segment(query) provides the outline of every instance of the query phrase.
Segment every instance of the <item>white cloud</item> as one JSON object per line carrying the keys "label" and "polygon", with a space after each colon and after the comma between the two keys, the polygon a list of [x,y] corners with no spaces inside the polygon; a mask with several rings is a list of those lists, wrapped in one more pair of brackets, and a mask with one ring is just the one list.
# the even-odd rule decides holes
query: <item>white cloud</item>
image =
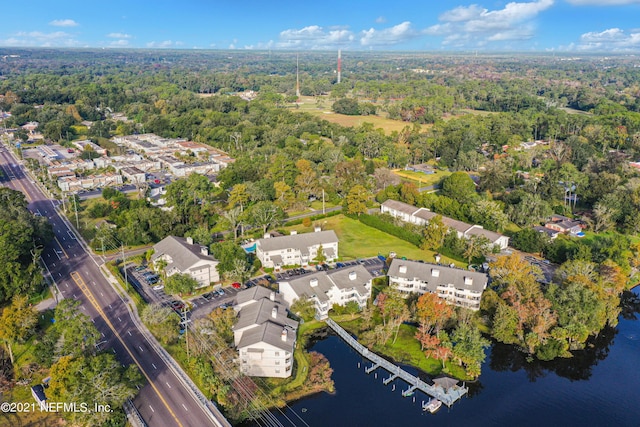
{"label": "white cloud", "polygon": [[569,3],[576,5],[584,5],[605,6],[623,5],[632,4],[640,4],[640,0],[565,0]]}
{"label": "white cloud", "polygon": [[107,37],[111,38],[122,39],[128,39],[132,37],[131,35],[125,33],[113,32],[115,33],[111,33],[107,34]]}
{"label": "white cloud", "polygon": [[21,31],[9,37],[8,39],[0,40],[0,45],[4,46],[21,47],[77,47],[85,45],[74,38],[68,33],[61,31],[47,33],[38,31],[33,31],[29,32]]}
{"label": "white cloud", "polygon": [[421,33],[412,29],[411,24],[408,20],[397,25],[380,30],[371,29],[362,31],[360,40],[360,44],[364,46],[370,46],[393,45],[418,37]]}
{"label": "white cloud", "polygon": [[378,16],[380,17],[376,18],[375,22],[380,24],[381,23],[386,23],[387,19],[383,16]]}
{"label": "white cloud", "polygon": [[314,25],[298,29],[288,29],[281,32],[279,36],[280,41],[274,45],[278,48],[291,49],[328,49],[347,45],[353,42],[355,38],[354,34],[348,29],[341,27],[334,27],[326,29],[320,26]]}
{"label": "white cloud", "polygon": [[506,42],[530,39],[535,36],[535,29],[534,20],[542,12],[554,5],[554,0],[537,0],[530,2],[510,2],[501,9],[495,10],[489,10],[478,5],[460,6],[445,12],[439,16],[440,23],[427,28],[424,33],[430,35],[444,37],[443,45],[462,47],[472,47],[485,45],[489,42]]}
{"label": "white cloud", "polygon": [[129,46],[129,40],[123,39],[118,39],[120,40],[115,40],[110,42],[109,45],[113,47],[124,47]]}
{"label": "white cloud", "polygon": [[611,28],[600,32],[589,32],[581,35],[579,43],[573,43],[568,46],[559,49],[563,50],[596,51],[617,52],[637,51],[640,47],[640,29],[626,31],[619,28]]}
{"label": "white cloud", "polygon": [[178,41],[175,42],[170,40],[164,40],[166,41],[162,41],[158,42],[154,41],[146,43],[146,47],[151,48],[165,48],[178,47],[183,45],[183,43]]}
{"label": "white cloud", "polygon": [[63,19],[59,20],[54,20],[50,22],[49,21],[49,25],[63,27],[74,27],[79,25],[78,23],[71,19]]}

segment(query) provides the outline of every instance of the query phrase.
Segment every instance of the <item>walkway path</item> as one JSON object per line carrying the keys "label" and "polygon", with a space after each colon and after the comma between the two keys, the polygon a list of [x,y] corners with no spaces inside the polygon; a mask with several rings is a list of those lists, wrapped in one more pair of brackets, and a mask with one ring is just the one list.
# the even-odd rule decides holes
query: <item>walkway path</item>
{"label": "walkway path", "polygon": [[446,390],[442,387],[438,385],[430,385],[405,371],[398,366],[377,355],[361,344],[346,331],[331,319],[327,319],[325,323],[330,327],[344,340],[364,357],[373,362],[373,365],[365,370],[368,374],[381,366],[392,375],[383,381],[385,385],[397,378],[400,378],[409,384],[409,388],[403,391],[403,396],[408,396],[415,390],[421,391],[428,395],[441,401],[449,407],[468,392],[468,388],[461,386],[455,386]]}

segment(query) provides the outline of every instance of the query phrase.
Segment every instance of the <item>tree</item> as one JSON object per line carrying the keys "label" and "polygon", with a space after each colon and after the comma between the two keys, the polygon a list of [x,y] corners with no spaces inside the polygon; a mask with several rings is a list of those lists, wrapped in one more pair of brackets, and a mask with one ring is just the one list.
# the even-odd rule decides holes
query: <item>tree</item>
{"label": "tree", "polygon": [[310,321],[314,319],[316,313],[315,304],[314,300],[310,299],[306,295],[302,295],[299,299],[294,300],[290,308],[290,311],[305,321]]}
{"label": "tree", "polygon": [[305,201],[310,195],[316,195],[319,190],[319,184],[317,175],[310,162],[305,159],[300,159],[295,163],[299,173],[298,174],[295,179],[296,189]]}
{"label": "tree", "polygon": [[237,240],[237,236],[238,228],[241,222],[242,215],[242,211],[241,207],[237,206],[228,210],[222,214],[223,219],[229,226],[232,230],[234,234],[234,240]]}
{"label": "tree", "polygon": [[236,321],[236,312],[231,309],[224,309],[219,307],[211,311],[209,317],[211,320],[216,334],[222,338],[228,344],[232,344],[234,336],[233,330],[233,326]]}
{"label": "tree", "polygon": [[496,192],[503,191],[508,184],[512,174],[506,162],[499,160],[497,161],[490,162],[485,165],[485,169],[481,174],[479,184],[480,189],[484,191],[485,190],[492,192]]}
{"label": "tree", "polygon": [[349,115],[360,115],[360,108],[357,100],[350,98],[343,98],[333,102],[332,109],[335,113]]}
{"label": "tree", "polygon": [[350,214],[359,216],[361,214],[367,212],[367,206],[366,204],[369,198],[368,191],[361,185],[356,185],[352,187],[345,199],[346,209],[347,213]]}
{"label": "tree", "polygon": [[444,224],[441,215],[435,215],[429,222],[422,231],[423,239],[422,249],[437,250],[442,247],[444,241],[449,229]]}
{"label": "tree", "polygon": [[5,342],[12,365],[14,362],[14,356],[12,350],[12,344],[26,341],[33,333],[37,324],[37,312],[28,302],[27,296],[14,296],[11,305],[3,309],[0,319],[0,336]]}
{"label": "tree", "polygon": [[179,335],[180,319],[178,315],[169,307],[164,307],[158,303],[153,303],[144,307],[140,315],[142,322],[151,330],[154,335],[162,344],[167,345],[175,343],[178,339]]}
{"label": "tree", "polygon": [[324,249],[322,245],[319,245],[317,249],[317,251],[316,256],[312,259],[315,261],[320,264],[324,263],[325,262],[327,258],[324,252]]}
{"label": "tree", "polygon": [[472,205],[470,211],[470,216],[474,223],[481,225],[487,229],[495,231],[501,231],[509,224],[509,217],[505,214],[501,205],[494,201],[488,200],[480,200]]}
{"label": "tree", "polygon": [[[90,405],[97,404],[108,405],[112,408],[119,408],[129,399],[136,395],[138,387],[143,383],[141,374],[135,364],[124,368],[112,353],[103,353],[95,356],[63,356],[51,367],[48,393],[50,399],[60,402],[74,403],[85,402]],[[80,411],[72,411],[64,414],[75,425],[108,425],[109,421],[118,415],[119,411],[91,411],[86,412]]]}
{"label": "tree", "polygon": [[75,357],[83,355],[91,355],[95,354],[97,344],[101,338],[101,334],[88,316],[79,310],[80,301],[72,299],[62,299],[56,307],[54,315],[55,322],[54,327],[54,331],[57,337],[54,351],[56,356],[68,356]]}
{"label": "tree", "polygon": [[484,236],[476,235],[470,235],[465,241],[465,247],[463,255],[467,260],[470,264],[472,259],[481,257],[485,254],[490,251],[491,247],[491,243],[488,238]]}
{"label": "tree", "polygon": [[482,337],[479,330],[467,322],[462,322],[454,331],[451,337],[453,344],[452,355],[460,364],[465,366],[466,373],[474,378],[480,375],[482,362],[486,359],[485,350],[490,346],[490,342]]}
{"label": "tree", "polygon": [[294,199],[294,195],[292,191],[290,186],[283,181],[279,181],[274,183],[275,195],[276,199],[275,202],[280,208],[284,210],[288,209],[291,205]]}
{"label": "tree", "polygon": [[199,285],[199,284],[194,278],[187,274],[176,273],[170,276],[165,279],[165,292],[172,294],[188,294],[193,292]]}
{"label": "tree", "polygon": [[230,241],[214,243],[211,247],[211,251],[213,255],[219,262],[216,268],[222,277],[226,277],[237,269],[239,264],[236,260],[244,261],[246,264],[247,255],[241,247]]}
{"label": "tree", "polygon": [[427,334],[437,334],[442,327],[454,314],[454,308],[442,299],[438,297],[435,293],[428,292],[420,295],[416,303],[416,318],[421,328],[423,328]]}
{"label": "tree", "polygon": [[532,228],[523,228],[514,234],[510,240],[511,246],[522,251],[532,253],[538,253],[542,251],[548,243],[549,239],[545,233],[542,233]]}
{"label": "tree", "polygon": [[452,198],[462,204],[469,203],[475,200],[477,196],[475,188],[475,184],[468,174],[463,172],[454,172],[454,173],[444,178],[442,184],[441,195]]}
{"label": "tree", "polygon": [[396,185],[400,183],[400,178],[387,168],[376,168],[373,175],[378,189],[384,189],[391,185]]}
{"label": "tree", "polygon": [[275,224],[284,218],[285,215],[281,208],[274,203],[269,201],[260,201],[251,207],[247,213],[250,223],[258,227],[262,227],[263,233],[264,235],[269,228],[269,227]]}
{"label": "tree", "polygon": [[235,184],[229,194],[229,207],[239,206],[242,213],[244,209],[245,204],[246,205],[250,198],[249,194],[247,190],[247,184]]}

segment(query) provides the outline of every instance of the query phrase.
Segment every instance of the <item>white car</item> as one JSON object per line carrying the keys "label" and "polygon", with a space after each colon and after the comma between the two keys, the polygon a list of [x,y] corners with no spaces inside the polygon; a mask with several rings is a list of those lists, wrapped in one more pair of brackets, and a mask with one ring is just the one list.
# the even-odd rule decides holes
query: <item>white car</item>
{"label": "white car", "polygon": [[153,290],[159,291],[160,290],[164,289],[164,285],[163,284],[160,284],[153,286]]}

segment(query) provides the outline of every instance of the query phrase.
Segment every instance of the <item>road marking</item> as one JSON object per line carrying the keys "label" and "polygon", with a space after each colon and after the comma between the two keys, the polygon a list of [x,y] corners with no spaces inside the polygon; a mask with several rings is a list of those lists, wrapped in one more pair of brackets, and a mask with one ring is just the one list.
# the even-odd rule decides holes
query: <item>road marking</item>
{"label": "road marking", "polygon": [[127,331],[129,336],[132,336],[130,329],[129,331]]}
{"label": "road marking", "polygon": [[69,286],[68,283],[65,283],[65,285],[68,289]]}
{"label": "road marking", "polygon": [[109,308],[112,309],[111,303],[110,305],[109,303]]}
{"label": "road marking", "polygon": [[138,346],[138,347],[140,350],[140,352],[144,352],[144,351],[141,346]]}
{"label": "road marking", "polygon": [[186,412],[187,411],[188,413],[188,411],[187,407],[183,404],[182,405]]}
{"label": "road marking", "polygon": [[[58,238],[54,236],[54,240],[57,242],[61,249],[63,254],[64,254],[67,259],[69,258],[68,254],[67,254],[62,245],[58,239]],[[63,239],[64,241],[64,236]]]}
{"label": "road marking", "polygon": [[153,368],[157,370],[157,369],[156,365],[152,363]]}
{"label": "road marking", "polygon": [[165,382],[165,383],[170,390],[172,388],[168,382]]}
{"label": "road marking", "polygon": [[[102,309],[98,304],[93,295],[80,276],[77,272],[72,272],[71,275],[76,283],[87,297],[89,301],[94,307],[114,334],[116,338],[120,341],[126,351],[134,362],[136,364],[160,399],[179,427],[183,427],[183,424],[179,420],[177,416],[169,406],[166,400],[150,377],[147,374],[136,357],[124,342],[122,338],[113,325],[107,317]],[[115,349],[113,349],[114,354],[116,354]]]}
{"label": "road marking", "polygon": [[100,293],[103,298],[104,296],[104,295],[101,291]]}
{"label": "road marking", "polygon": [[101,333],[103,338],[105,337],[105,334],[103,333]]}
{"label": "road marking", "polygon": [[59,277],[62,277],[61,273],[59,273]]}
{"label": "road marking", "polygon": [[120,322],[121,322],[123,321],[119,318],[121,317],[117,317]]}
{"label": "road marking", "polygon": [[153,412],[155,413],[155,411],[151,405],[149,405],[149,407],[152,411]]}

